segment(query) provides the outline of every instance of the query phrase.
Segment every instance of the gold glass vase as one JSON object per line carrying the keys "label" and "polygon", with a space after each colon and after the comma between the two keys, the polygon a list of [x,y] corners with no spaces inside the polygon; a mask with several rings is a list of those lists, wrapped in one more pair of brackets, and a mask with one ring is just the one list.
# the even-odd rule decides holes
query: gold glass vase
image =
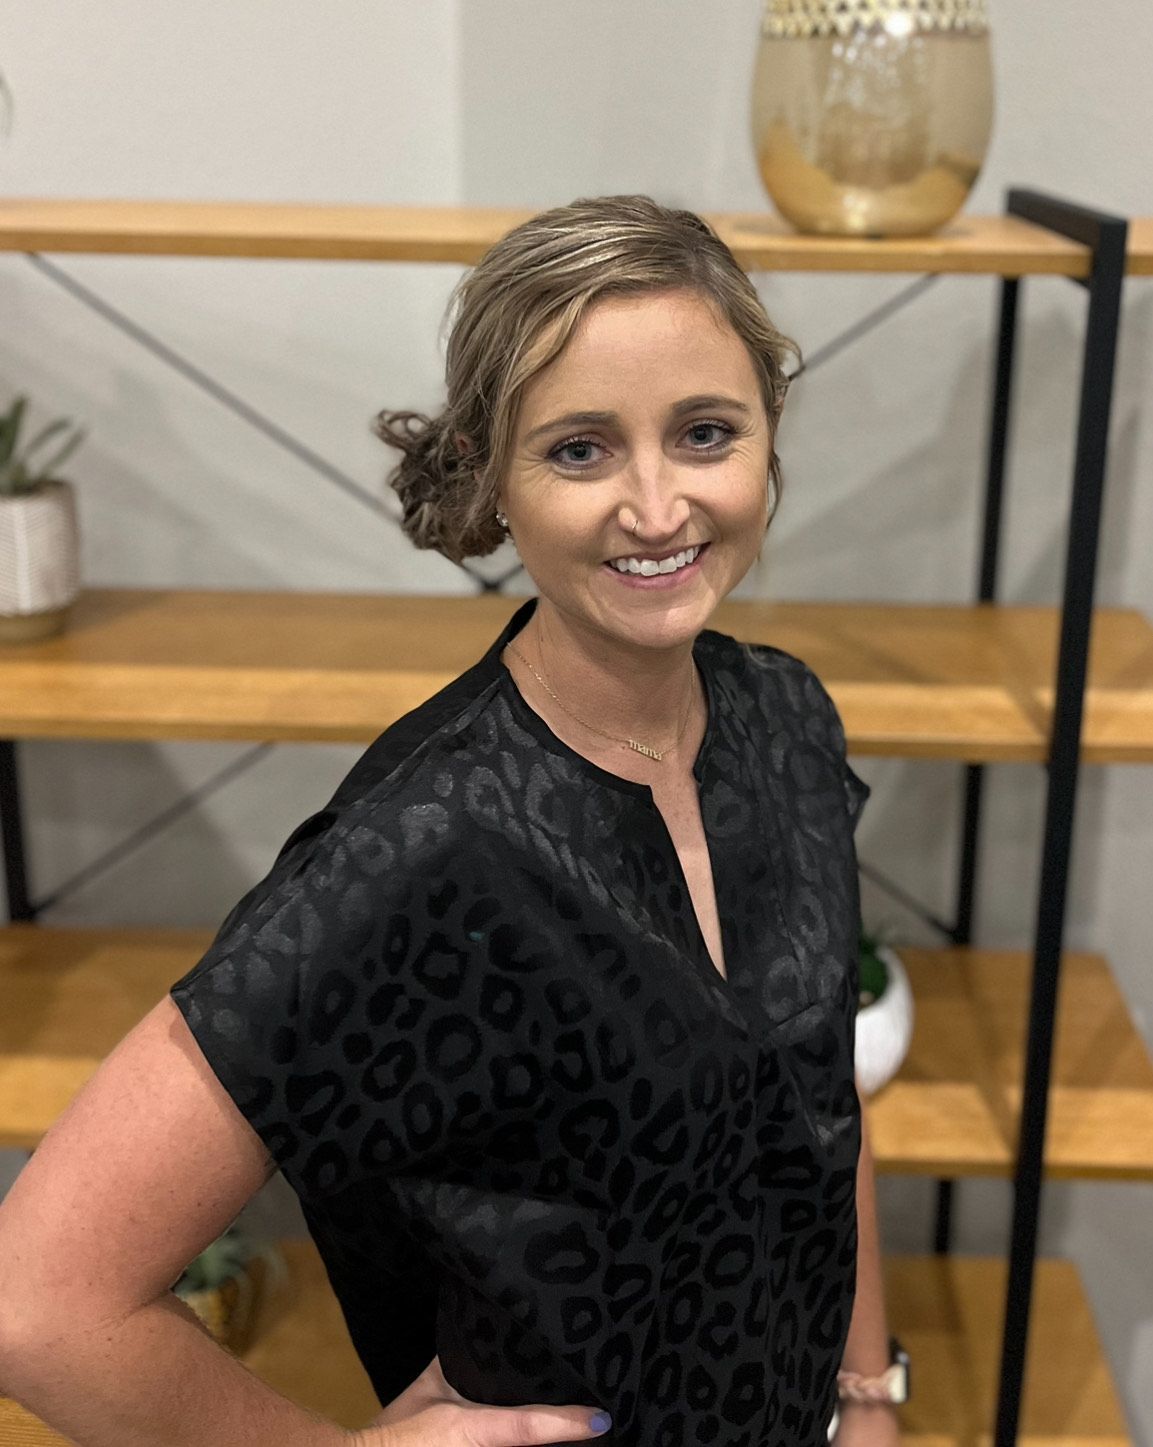
{"label": "gold glass vase", "polygon": [[928,234],[940,228],[961,208],[985,161],[993,118],[992,60],[985,0],[766,0],[755,70],[752,104],[753,137],[761,178],[774,205],[793,226],[806,233],[879,237]]}

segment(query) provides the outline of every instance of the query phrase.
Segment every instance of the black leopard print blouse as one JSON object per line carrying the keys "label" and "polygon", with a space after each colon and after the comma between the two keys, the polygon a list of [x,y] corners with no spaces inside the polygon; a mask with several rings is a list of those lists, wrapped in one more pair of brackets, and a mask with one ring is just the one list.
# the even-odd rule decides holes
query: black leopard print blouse
{"label": "black leopard print blouse", "polygon": [[325,806],[288,837],[266,877],[235,904],[200,962],[170,989],[209,1063],[297,1193],[358,1351],[382,1404],[392,1400],[438,1353],[447,1379],[468,1398],[492,1404],[586,1404],[610,1410],[617,1447],[814,1447],[825,1442],[854,1295],[860,1114],[853,1069],[859,912],[854,826],[870,790],[848,766],[840,717],[816,675],[794,655],[704,629],[693,648],[709,699],[709,724],[694,767],[713,868],[728,980],[712,965],[673,844],[648,788],[597,767],[561,741],[523,699],[499,654],[536,608],[535,597],[519,608],[481,661],[370,744]]}

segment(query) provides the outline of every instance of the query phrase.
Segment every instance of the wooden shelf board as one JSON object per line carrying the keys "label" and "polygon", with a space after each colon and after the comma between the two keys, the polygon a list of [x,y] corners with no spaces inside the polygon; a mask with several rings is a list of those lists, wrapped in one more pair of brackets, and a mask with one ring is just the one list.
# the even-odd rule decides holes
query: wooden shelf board
{"label": "wooden shelf board", "polygon": [[362,1429],[381,1409],[370,1380],[354,1350],[341,1309],[332,1290],[321,1258],[312,1241],[292,1239],[278,1243],[289,1269],[288,1289],[282,1299],[270,1298],[255,1342],[241,1357],[246,1366],[280,1394],[348,1429]]}
{"label": "wooden shelf board", "polygon": [[[870,1137],[878,1171],[939,1176],[1012,1176],[1021,1096],[1031,958],[1023,952],[983,950],[918,950],[897,946],[914,995],[914,1033],[910,1051],[898,1075],[867,1102]],[[1105,959],[1093,954],[1067,953],[1062,960],[1046,1132],[1045,1167],[1049,1179],[1153,1180],[1153,1064]]]}
{"label": "wooden shelf board", "polygon": [[[889,1324],[911,1355],[912,1401],[899,1408],[902,1447],[992,1447],[1007,1264],[1000,1259],[958,1256],[891,1256],[882,1259]],[[1036,1263],[1018,1447],[1128,1447],[1130,1437],[1099,1341],[1093,1314],[1072,1261],[1040,1258]]]}
{"label": "wooden shelf board", "polygon": [[[898,1410],[904,1447],[991,1447],[1006,1270],[1002,1260],[976,1257],[922,1257],[894,1255],[882,1260],[889,1324],[910,1351],[913,1363],[913,1398]],[[1071,1261],[1044,1259],[1037,1261],[1021,1418],[1020,1447],[1128,1447],[1130,1438],[1099,1342],[1091,1309]],[[360,1429],[380,1410],[367,1376],[357,1358],[319,1256],[310,1240],[281,1241],[291,1280],[286,1294],[266,1309],[261,1337],[241,1358],[247,1367],[282,1395],[348,1429]],[[62,1447],[64,1441],[16,1404],[0,1398],[0,1447]]]}
{"label": "wooden shelf board", "polygon": [[1134,276],[1153,276],[1153,217],[1139,217],[1130,219],[1129,223],[1127,253],[1127,274]]}
{"label": "wooden shelf board", "polygon": [[[0,644],[0,737],[263,740],[367,743],[478,660],[524,597],[492,595],[446,596],[90,588],[80,593],[65,633],[33,643]],[[718,608],[709,625],[740,638],[775,645],[805,660],[826,683],[843,716],[851,753],[985,762],[1040,762],[1046,758],[1058,620],[1055,609],[1041,607],[728,600]],[[1081,759],[1088,763],[1153,762],[1153,627],[1137,611],[1101,609],[1094,618]]]}
{"label": "wooden shelf board", "polygon": [[57,928],[26,923],[0,925],[0,1148],[32,1150],[113,1048],[199,959],[213,938],[214,930],[190,929]]}
{"label": "wooden shelf board", "polygon": [[[1020,952],[902,950],[915,995],[915,1034],[903,1071],[866,1105],[877,1170],[905,1174],[1006,1176],[1011,1173],[1023,1043],[1028,958]],[[32,1149],[119,1041],[202,956],[215,930],[61,928],[23,923],[0,927],[0,1148]],[[1069,954],[1063,963],[1046,1152],[1047,1177],[1153,1181],[1153,1067],[1107,964],[1095,955]]]}
{"label": "wooden shelf board", "polygon": [[[312,203],[11,197],[0,199],[0,250],[341,260],[475,263],[502,235],[543,208],[522,208],[337,205]],[[767,208],[762,212],[703,212],[747,270],[1086,276],[1088,248],[1013,216],[960,215],[934,236],[881,239],[802,236]]]}

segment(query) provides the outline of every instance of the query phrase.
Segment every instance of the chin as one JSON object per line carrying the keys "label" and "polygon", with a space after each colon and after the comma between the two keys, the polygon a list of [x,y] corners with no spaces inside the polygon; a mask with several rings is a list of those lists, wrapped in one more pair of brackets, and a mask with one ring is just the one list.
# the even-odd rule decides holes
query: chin
{"label": "chin", "polygon": [[605,617],[602,624],[616,636],[625,637],[635,644],[657,648],[672,648],[691,642],[707,625],[716,608],[716,600],[709,596],[662,606],[655,599],[647,601],[649,606],[636,608],[631,614],[622,612],[613,617]]}

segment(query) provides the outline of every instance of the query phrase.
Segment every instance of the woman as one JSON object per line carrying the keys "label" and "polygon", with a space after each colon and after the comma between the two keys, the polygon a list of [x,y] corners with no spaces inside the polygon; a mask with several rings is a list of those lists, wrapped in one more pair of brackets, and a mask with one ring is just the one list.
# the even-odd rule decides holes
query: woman
{"label": "woman", "polygon": [[[9,1390],[82,1443],[235,1441],[241,1415],[286,1442],[339,1441],[196,1338],[162,1289],[278,1166],[296,1191],[384,1411],[354,1439],[368,1447],[485,1447],[594,1437],[635,1447],[813,1447],[826,1439],[837,1404],[837,1370],[876,1375],[887,1365],[871,1169],[852,1072],[859,903],[852,831],[869,791],[848,766],[838,712],[800,659],[708,629],[711,614],[753,565],[780,493],[775,437],[793,345],[772,326],[734,257],[701,218],[634,196],[585,200],[538,215],[503,238],[461,282],[447,359],[448,407],[435,423],[411,413],[380,414],[377,433],[406,454],[393,476],[411,541],[460,561],[512,539],[537,587],[474,667],[376,739],[321,811],[293,831],[268,875],[233,908],[206,954],[111,1059],[19,1178],[0,1238],[13,1260],[44,1239],[32,1218],[70,1185],[78,1160],[108,1153],[138,1183],[142,1166],[123,1146],[125,1094],[129,1135],[158,1134],[126,1082],[149,1079],[162,1115],[216,1154],[215,1190],[173,1192],[124,1318],[148,1326],[43,1378],[18,1350]],[[140,1369],[163,1376],[162,1353],[191,1371],[233,1433],[148,1435],[147,1403],[165,1411],[164,1391],[138,1388]],[[838,1442],[888,1447],[898,1437],[891,1407],[842,1402]],[[114,1231],[108,1204],[90,1236]],[[99,1388],[89,1417],[78,1388]]]}

